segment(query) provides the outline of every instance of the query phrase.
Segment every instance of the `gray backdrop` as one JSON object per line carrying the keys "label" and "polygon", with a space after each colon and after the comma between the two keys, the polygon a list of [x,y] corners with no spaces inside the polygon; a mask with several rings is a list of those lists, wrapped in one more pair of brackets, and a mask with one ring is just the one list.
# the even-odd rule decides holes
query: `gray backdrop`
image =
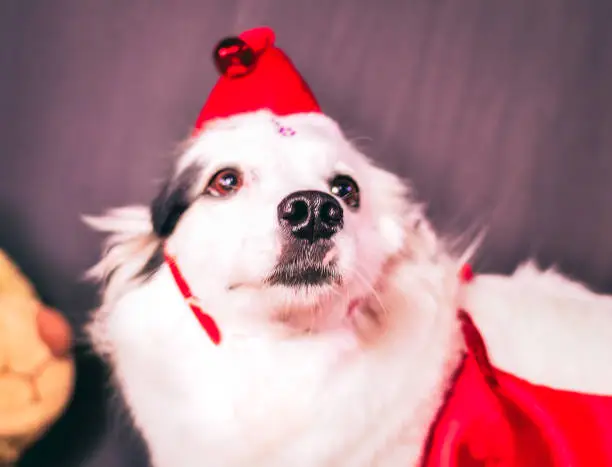
{"label": "gray backdrop", "polygon": [[[239,0],[124,1],[116,0],[0,0],[0,243],[34,281],[45,300],[63,310],[78,330],[97,298],[94,289],[79,278],[98,256],[100,238],[81,225],[79,214],[100,212],[104,207],[150,200],[168,165],[168,155],[188,131],[217,76],[210,60],[212,46],[222,37],[263,23],[276,28],[278,41],[300,68],[324,107],[382,164],[412,179],[421,198],[428,202],[435,225],[444,233],[454,234],[485,223],[491,230],[477,264],[479,270],[508,271],[531,254],[547,265],[558,262],[562,270],[602,291],[612,292],[612,189],[612,2],[604,0],[345,0],[341,1]],[[146,466],[138,438],[129,432],[125,416],[104,416],[108,409],[104,369],[80,345],[78,393],[67,415],[22,464],[30,466]]]}

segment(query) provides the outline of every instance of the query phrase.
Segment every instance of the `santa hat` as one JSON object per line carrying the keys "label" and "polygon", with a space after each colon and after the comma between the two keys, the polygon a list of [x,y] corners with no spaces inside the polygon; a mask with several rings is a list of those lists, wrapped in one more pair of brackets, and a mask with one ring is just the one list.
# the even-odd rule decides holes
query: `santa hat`
{"label": "santa hat", "polygon": [[221,75],[203,107],[196,122],[194,132],[198,132],[206,122],[212,119],[265,109],[269,110],[279,116],[299,113],[322,112],[310,89],[290,60],[283,51],[274,45],[275,35],[273,30],[265,27],[245,31],[237,37],[226,38],[219,43],[214,52],[214,61]]}

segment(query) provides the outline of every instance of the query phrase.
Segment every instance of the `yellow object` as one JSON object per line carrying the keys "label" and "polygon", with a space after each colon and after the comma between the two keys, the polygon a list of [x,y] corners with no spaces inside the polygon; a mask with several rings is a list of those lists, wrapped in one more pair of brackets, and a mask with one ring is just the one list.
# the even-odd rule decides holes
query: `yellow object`
{"label": "yellow object", "polygon": [[25,277],[18,267],[12,261],[6,253],[0,250],[0,296],[10,295],[14,295],[22,297],[28,297],[37,298],[37,296],[33,286]]}
{"label": "yellow object", "polygon": [[72,395],[74,383],[74,359],[66,350],[69,346],[56,344],[58,334],[66,343],[71,338],[68,325],[62,316],[41,303],[32,285],[13,262],[0,249],[0,465],[10,465],[18,460],[24,450],[41,437],[63,412]]}

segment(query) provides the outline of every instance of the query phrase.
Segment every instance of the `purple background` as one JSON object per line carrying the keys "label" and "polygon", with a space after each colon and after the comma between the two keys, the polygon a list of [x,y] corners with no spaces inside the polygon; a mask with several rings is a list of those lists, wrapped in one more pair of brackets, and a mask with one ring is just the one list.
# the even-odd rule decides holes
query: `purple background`
{"label": "purple background", "polygon": [[[185,137],[216,77],[210,58],[212,46],[222,37],[263,23],[275,27],[278,42],[294,60],[326,110],[382,164],[412,180],[421,199],[427,201],[436,227],[445,234],[456,234],[479,225],[490,225],[490,233],[476,265],[479,270],[508,271],[527,256],[535,256],[545,265],[555,262],[566,272],[600,290],[612,292],[612,192],[609,183],[612,178],[612,3],[605,0],[468,0],[372,1],[184,0],[178,1],[2,0],[0,12],[0,243],[30,276],[47,302],[64,310],[77,330],[96,301],[95,291],[79,277],[98,257],[100,239],[78,220],[82,213],[97,213],[110,206],[149,201],[177,143]],[[25,460],[23,466],[146,466],[136,435],[129,434],[127,415],[103,416],[107,408],[103,369],[81,347],[79,389],[67,416]]]}

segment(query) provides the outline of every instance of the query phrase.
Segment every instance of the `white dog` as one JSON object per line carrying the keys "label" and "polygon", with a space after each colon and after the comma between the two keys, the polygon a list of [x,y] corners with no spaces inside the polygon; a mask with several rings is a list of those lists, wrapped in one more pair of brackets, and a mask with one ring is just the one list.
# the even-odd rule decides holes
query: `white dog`
{"label": "white dog", "polygon": [[[510,277],[480,275],[468,283],[460,279],[466,256],[454,254],[434,232],[403,181],[376,166],[350,143],[333,120],[317,111],[280,112],[259,103],[253,107],[202,118],[153,206],[126,207],[89,221],[97,229],[111,233],[104,257],[91,274],[105,281],[103,301],[89,329],[97,350],[107,358],[156,467],[245,466],[415,466],[424,463],[435,442],[434,428],[464,361],[469,345],[457,310],[466,310],[485,341],[495,372],[554,389],[612,395],[612,298],[597,295],[552,271],[542,272],[527,264]],[[272,54],[278,52],[268,30],[243,33],[244,42],[226,42],[216,51],[238,46],[259,57],[253,77],[225,74],[213,94],[248,78],[259,87],[263,70],[289,80]],[[461,463],[459,454],[441,452],[428,465],[490,465]],[[249,56],[242,55],[230,65],[250,67]],[[470,459],[490,459],[490,448],[483,458],[472,452]],[[270,99],[257,90],[254,99]]]}

